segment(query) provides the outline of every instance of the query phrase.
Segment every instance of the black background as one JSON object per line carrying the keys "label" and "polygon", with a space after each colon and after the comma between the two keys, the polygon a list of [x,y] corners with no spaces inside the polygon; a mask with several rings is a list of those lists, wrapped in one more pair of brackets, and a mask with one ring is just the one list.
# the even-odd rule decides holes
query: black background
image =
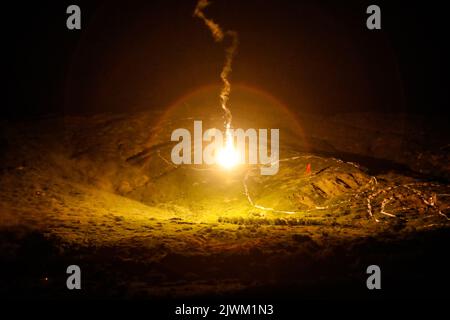
{"label": "black background", "polygon": [[[414,113],[425,117],[437,114],[447,116],[448,86],[448,26],[442,2],[413,3],[409,1],[376,1],[382,12],[382,31],[371,31],[366,28],[366,9],[373,1],[233,1],[215,0],[205,13],[224,28],[238,30],[240,37],[239,53],[234,61],[232,79],[234,84],[242,83],[262,89],[282,101],[293,110],[326,114],[366,111]],[[8,118],[32,117],[52,113],[91,113],[109,111],[164,109],[173,101],[199,87],[220,82],[219,75],[224,59],[224,45],[215,43],[203,23],[192,16],[196,1],[165,0],[161,1],[42,1],[2,4],[2,37],[5,68],[2,74],[6,83],[6,98],[2,102],[1,116]],[[82,31],[66,29],[66,7],[71,4],[79,4],[82,12]]]}

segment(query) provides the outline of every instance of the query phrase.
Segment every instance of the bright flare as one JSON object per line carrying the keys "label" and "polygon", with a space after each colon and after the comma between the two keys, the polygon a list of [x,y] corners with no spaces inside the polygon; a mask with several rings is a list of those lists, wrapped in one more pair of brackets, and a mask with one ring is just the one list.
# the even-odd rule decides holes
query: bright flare
{"label": "bright flare", "polygon": [[227,130],[226,137],[225,147],[221,149],[217,152],[216,158],[216,162],[223,167],[227,169],[231,169],[232,168],[239,163],[239,158],[240,160],[239,154],[235,148],[232,135]]}

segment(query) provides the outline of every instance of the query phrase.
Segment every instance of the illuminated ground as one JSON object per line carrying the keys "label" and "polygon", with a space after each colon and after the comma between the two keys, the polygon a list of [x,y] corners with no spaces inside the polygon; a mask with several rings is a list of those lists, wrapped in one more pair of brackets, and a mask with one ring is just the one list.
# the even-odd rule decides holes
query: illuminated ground
{"label": "illuminated ground", "polygon": [[[2,278],[1,293],[11,296],[52,296],[71,295],[64,289],[66,264],[80,264],[85,278],[83,296],[90,297],[158,297],[241,295],[268,295],[272,292],[292,292],[299,296],[333,296],[344,290],[344,297],[365,294],[365,266],[375,263],[386,267],[388,294],[418,294],[408,290],[408,278],[415,277],[421,289],[440,287],[433,275],[433,266],[448,267],[444,254],[449,238],[449,184],[434,176],[398,170],[373,170],[363,165],[339,160],[339,154],[330,148],[324,152],[305,151],[304,139],[286,135],[282,139],[282,162],[277,176],[262,177],[252,170],[246,180],[247,167],[227,173],[217,168],[191,167],[175,167],[166,161],[171,148],[166,139],[172,129],[192,125],[192,117],[169,118],[149,113],[130,115],[98,115],[94,117],[47,118],[34,123],[5,124],[0,195],[1,263],[12,277]],[[254,204],[275,210],[266,210],[252,206],[249,197]],[[324,139],[320,145],[324,147],[331,141]],[[311,164],[311,173],[306,172],[307,164]],[[210,118],[212,125],[221,120]],[[397,276],[402,272],[408,275],[404,278]],[[306,135],[312,141],[315,135]]]}

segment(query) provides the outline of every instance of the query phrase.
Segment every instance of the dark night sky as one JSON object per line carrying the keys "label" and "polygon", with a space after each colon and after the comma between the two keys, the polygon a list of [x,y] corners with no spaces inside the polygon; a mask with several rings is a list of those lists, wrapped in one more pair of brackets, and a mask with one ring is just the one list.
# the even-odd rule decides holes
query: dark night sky
{"label": "dark night sky", "polygon": [[[370,31],[365,28],[366,8],[373,1],[236,1],[216,0],[205,12],[225,29],[234,29],[240,33],[240,48],[233,66],[232,82],[247,84],[264,90],[287,104],[291,109],[326,114],[360,111],[401,112],[426,114],[447,113],[449,52],[445,47],[449,35],[445,12],[440,6],[440,2],[413,4],[409,1],[397,1],[375,2],[382,8],[382,31]],[[191,16],[196,1],[165,0],[161,1],[36,1],[30,4],[2,4],[3,46],[7,100],[2,103],[2,117],[19,117],[40,115],[50,113],[79,113],[139,109],[164,108],[178,98],[198,87],[219,82],[218,76],[224,59],[223,46],[215,43],[202,23]],[[74,2],[82,8],[82,31],[70,31],[65,28],[66,7]]]}

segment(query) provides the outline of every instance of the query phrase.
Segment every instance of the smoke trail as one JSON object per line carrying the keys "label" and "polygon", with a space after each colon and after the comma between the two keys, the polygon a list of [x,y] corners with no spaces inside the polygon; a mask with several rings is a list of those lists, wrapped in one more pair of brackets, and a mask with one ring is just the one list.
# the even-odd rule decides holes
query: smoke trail
{"label": "smoke trail", "polygon": [[202,10],[206,8],[210,3],[206,0],[199,0],[196,7],[194,11],[194,16],[199,18],[203,20],[206,25],[210,30],[212,34],[215,41],[217,42],[221,42],[224,38],[224,34],[222,30],[218,24],[217,24],[211,19],[206,18]]}
{"label": "smoke trail", "polygon": [[206,0],[199,0],[194,12],[194,16],[202,20],[210,30],[215,41],[218,42],[222,42],[226,35],[230,37],[232,41],[230,46],[226,48],[225,63],[220,75],[223,85],[220,95],[221,102],[221,106],[225,113],[225,124],[227,135],[228,135],[232,120],[232,115],[230,110],[227,106],[231,89],[231,85],[228,79],[229,75],[232,70],[232,62],[236,52],[238,44],[238,36],[236,32],[229,30],[224,32],[216,22],[206,17],[203,11],[210,3]]}

